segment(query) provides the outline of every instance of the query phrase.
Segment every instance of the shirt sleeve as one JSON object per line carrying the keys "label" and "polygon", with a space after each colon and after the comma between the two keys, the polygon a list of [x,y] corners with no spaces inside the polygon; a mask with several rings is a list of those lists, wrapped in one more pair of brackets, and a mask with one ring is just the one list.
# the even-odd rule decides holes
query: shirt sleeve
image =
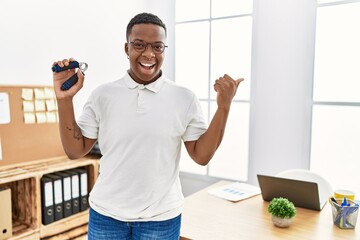
{"label": "shirt sleeve", "polygon": [[84,137],[86,137],[92,139],[97,139],[98,137],[99,123],[99,118],[98,116],[99,114],[97,110],[96,103],[94,100],[95,99],[94,93],[92,93],[89,98],[85,104],[82,112],[77,122],[79,126]]}
{"label": "shirt sleeve", "polygon": [[184,142],[189,141],[193,141],[198,140],[201,135],[206,131],[208,127],[208,123],[205,119],[200,103],[194,94],[193,99],[193,100],[190,106],[187,116],[187,123],[188,123],[184,134],[182,138]]}

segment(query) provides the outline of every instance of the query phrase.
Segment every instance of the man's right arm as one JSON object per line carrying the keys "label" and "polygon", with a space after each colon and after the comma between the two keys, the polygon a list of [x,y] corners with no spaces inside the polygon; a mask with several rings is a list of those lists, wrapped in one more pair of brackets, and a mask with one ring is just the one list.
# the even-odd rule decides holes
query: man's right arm
{"label": "man's right arm", "polygon": [[96,139],[90,139],[83,136],[81,131],[75,120],[73,104],[72,99],[64,99],[58,100],[59,126],[61,139],[64,150],[67,155],[70,159],[77,159],[82,157],[86,155],[92,148],[96,142]]}
{"label": "man's right arm", "polygon": [[[76,122],[75,118],[73,102],[73,98],[82,87],[84,80],[84,76],[80,70],[71,69],[66,71],[56,72],[53,73],[53,77],[54,89],[56,96],[58,107],[59,123],[59,127],[62,144],[65,152],[70,159],[77,159],[82,157],[88,153],[92,148],[96,142],[96,139],[90,139],[83,136],[81,131],[79,127]],[[62,84],[68,79],[76,73],[79,80],[69,89],[64,91],[61,88]],[[61,61],[54,62],[53,65],[58,65],[61,67],[68,66],[70,62],[75,61],[72,57],[69,59],[65,59]]]}

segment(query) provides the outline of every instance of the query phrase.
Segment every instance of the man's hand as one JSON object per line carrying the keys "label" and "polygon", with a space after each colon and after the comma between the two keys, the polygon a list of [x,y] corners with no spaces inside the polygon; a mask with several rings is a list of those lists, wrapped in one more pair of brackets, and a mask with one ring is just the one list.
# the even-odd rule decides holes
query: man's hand
{"label": "man's hand", "polygon": [[[53,81],[55,93],[58,100],[69,98],[71,98],[82,88],[84,80],[84,76],[80,69],[74,70],[76,69],[71,69],[63,71],[56,73],[55,71],[53,74]],[[75,74],[76,72],[78,79],[77,83],[72,86],[69,90],[65,90],[65,91],[61,90],[61,87],[63,83]],[[58,65],[61,67],[68,66],[69,62],[76,61],[72,58],[68,59],[65,59],[61,61],[57,61],[53,63],[53,67],[54,65]]]}
{"label": "man's hand", "polygon": [[236,93],[237,89],[239,85],[244,79],[240,78],[236,80],[232,79],[229,75],[225,74],[224,76],[216,80],[214,85],[214,89],[217,93],[217,100],[218,108],[223,108],[227,110],[231,109],[230,108],[231,102]]}

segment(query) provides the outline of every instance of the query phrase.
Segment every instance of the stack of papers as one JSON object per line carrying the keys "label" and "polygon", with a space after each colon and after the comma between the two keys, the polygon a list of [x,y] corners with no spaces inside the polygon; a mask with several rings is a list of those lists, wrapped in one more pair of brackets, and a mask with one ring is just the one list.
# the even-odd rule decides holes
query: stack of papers
{"label": "stack of papers", "polygon": [[256,186],[244,183],[235,182],[223,186],[211,189],[208,190],[208,193],[220,198],[222,198],[231,201],[239,201],[260,194],[261,192],[260,188]]}

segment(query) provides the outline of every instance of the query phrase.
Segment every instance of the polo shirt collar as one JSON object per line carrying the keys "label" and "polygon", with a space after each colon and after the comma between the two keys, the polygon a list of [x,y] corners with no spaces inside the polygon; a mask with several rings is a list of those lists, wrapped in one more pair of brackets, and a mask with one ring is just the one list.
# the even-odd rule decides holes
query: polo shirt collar
{"label": "polo shirt collar", "polygon": [[140,88],[143,89],[145,88],[155,93],[159,92],[164,83],[165,78],[162,72],[161,75],[156,81],[146,85],[140,84],[133,80],[127,70],[124,78],[126,86],[130,89]]}

